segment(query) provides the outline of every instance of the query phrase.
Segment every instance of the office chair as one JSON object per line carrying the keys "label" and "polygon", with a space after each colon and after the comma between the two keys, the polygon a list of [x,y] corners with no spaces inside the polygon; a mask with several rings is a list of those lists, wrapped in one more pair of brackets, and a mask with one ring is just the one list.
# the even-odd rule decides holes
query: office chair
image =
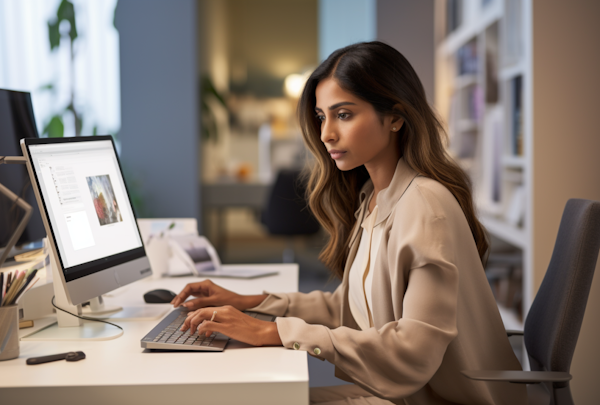
{"label": "office chair", "polygon": [[569,382],[572,378],[569,371],[584,315],[600,247],[600,202],[580,199],[572,199],[567,202],[561,221],[555,245],[549,266],[526,319],[524,332],[507,331],[508,335],[519,334],[523,335],[532,371],[462,371],[464,375],[474,380],[497,381],[506,381],[515,383],[538,384],[528,387],[529,403],[537,403],[540,391],[545,387],[547,400],[545,404],[560,405],[573,405]]}
{"label": "office chair", "polygon": [[283,263],[294,262],[294,251],[292,245],[293,242],[292,237],[298,235],[311,235],[317,233],[321,227],[308,208],[304,195],[305,187],[300,178],[300,170],[280,170],[277,175],[275,182],[268,196],[266,207],[261,216],[261,221],[266,227],[269,233],[273,235],[277,235],[286,236],[288,245],[283,254]]}

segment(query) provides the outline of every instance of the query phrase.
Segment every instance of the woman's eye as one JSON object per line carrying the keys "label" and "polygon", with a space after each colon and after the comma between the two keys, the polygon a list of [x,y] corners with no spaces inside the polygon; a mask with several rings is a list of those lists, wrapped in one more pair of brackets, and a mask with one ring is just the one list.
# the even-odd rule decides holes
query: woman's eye
{"label": "woman's eye", "polygon": [[319,115],[316,115],[317,120],[318,120],[322,122],[326,121],[325,120],[325,116],[323,115],[317,114]]}
{"label": "woman's eye", "polygon": [[341,112],[342,113],[338,113],[338,118],[343,120],[348,118],[350,115],[349,113]]}

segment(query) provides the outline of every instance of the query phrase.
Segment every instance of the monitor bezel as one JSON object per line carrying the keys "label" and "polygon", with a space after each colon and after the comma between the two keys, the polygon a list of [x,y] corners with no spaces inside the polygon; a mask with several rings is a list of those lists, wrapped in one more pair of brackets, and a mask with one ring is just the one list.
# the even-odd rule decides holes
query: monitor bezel
{"label": "monitor bezel", "polygon": [[[10,103],[6,107],[13,107],[15,102],[25,107],[24,111],[26,116],[22,123],[26,124],[27,128],[17,128],[12,121],[12,132],[8,131],[0,134],[1,137],[9,136],[5,142],[10,143],[14,142],[14,150],[9,149],[9,154],[20,155],[20,140],[26,137],[19,135],[18,130],[22,130],[26,134],[33,137],[39,138],[33,106],[31,92],[0,88],[0,100],[4,98]],[[32,195],[28,189],[29,186],[24,183],[19,183],[20,188],[11,189],[33,207],[32,214],[28,223],[15,245],[15,253],[19,253],[31,249],[35,249],[41,246],[41,241],[46,235],[45,229],[35,200],[35,194]],[[18,165],[10,170],[16,171],[21,169],[26,170],[25,166]],[[9,230],[9,235],[3,235],[0,231],[0,236],[5,236],[4,242],[7,242],[13,230]],[[28,180],[31,184],[31,179],[28,173],[24,173],[23,181]],[[7,129],[9,128],[0,124],[0,129]],[[0,245],[0,249],[5,248],[6,243]],[[6,150],[1,154],[6,155]],[[0,179],[4,177],[4,175],[0,175]],[[14,254],[10,252],[9,257]],[[0,104],[0,109],[4,106]],[[5,167],[2,171],[6,171]]]}
{"label": "monitor bezel", "polygon": [[49,219],[49,215],[43,195],[37,172],[33,166],[29,146],[36,145],[65,143],[110,141],[116,158],[118,167],[122,175],[122,167],[115,146],[112,136],[108,135],[100,135],[98,136],[86,136],[62,138],[25,138],[21,140],[23,152],[27,160],[27,165],[34,184],[34,189],[38,202],[47,234],[59,266],[61,275],[65,283],[69,283],[79,279],[99,273],[105,270],[113,268],[141,258],[147,257],[144,246],[143,241],[131,200],[128,188],[124,178],[123,181],[129,203],[132,208],[132,212],[138,235],[142,244],[140,247],[74,266],[68,268],[69,272],[65,274],[64,269],[65,269],[62,255],[57,247],[54,229]]}

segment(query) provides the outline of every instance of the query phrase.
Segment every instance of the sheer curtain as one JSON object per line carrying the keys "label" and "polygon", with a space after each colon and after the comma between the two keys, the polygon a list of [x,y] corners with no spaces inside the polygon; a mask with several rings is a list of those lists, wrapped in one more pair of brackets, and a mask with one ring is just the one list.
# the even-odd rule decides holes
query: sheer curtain
{"label": "sheer curtain", "polygon": [[[78,114],[83,118],[82,135],[91,135],[95,127],[98,134],[117,134],[120,125],[119,35],[113,25],[114,11],[117,0],[70,0],[74,4],[78,37],[74,42],[74,63],[71,69],[69,39],[62,35],[60,46],[51,53],[48,30],[48,22],[54,19],[61,0],[0,0],[0,88],[31,92],[38,130],[41,134],[52,116],[65,110],[71,99],[71,90],[74,94],[74,104]],[[63,114],[65,136],[74,136],[75,130],[73,114]],[[68,32],[70,26],[64,21],[60,27],[61,32]],[[54,89],[46,88],[51,83]]]}

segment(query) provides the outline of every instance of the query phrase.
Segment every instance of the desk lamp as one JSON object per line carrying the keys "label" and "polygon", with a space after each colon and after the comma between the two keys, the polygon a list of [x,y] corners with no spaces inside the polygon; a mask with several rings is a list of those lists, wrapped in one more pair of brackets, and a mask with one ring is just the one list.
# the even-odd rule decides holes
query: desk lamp
{"label": "desk lamp", "polygon": [[[2,184],[0,184],[0,193],[6,196],[23,210],[25,213],[15,231],[9,240],[0,259],[0,268],[1,268],[13,247],[14,247],[27,225],[32,214],[32,207],[25,201]],[[26,161],[24,157],[16,157],[0,156],[0,164],[26,164]]]}

